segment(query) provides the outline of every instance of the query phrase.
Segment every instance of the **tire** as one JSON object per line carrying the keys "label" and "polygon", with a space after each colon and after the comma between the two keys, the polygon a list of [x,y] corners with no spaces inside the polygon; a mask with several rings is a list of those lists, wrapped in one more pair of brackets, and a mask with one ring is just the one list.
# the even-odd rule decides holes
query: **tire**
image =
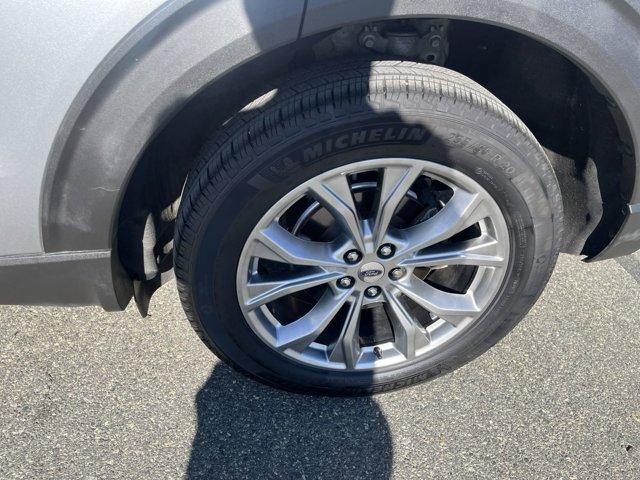
{"label": "tire", "polygon": [[[326,64],[294,73],[236,115],[204,147],[186,185],[175,233],[175,270],[181,301],[194,330],[216,355],[241,372],[264,383],[291,391],[330,395],[360,395],[392,390],[430,379],[461,366],[489,349],[521,320],[539,297],[555,265],[562,236],[562,203],[557,180],[544,151],[528,129],[504,104],[472,80],[444,68],[407,62],[350,62]],[[427,161],[460,172],[483,188],[499,208],[508,230],[509,256],[497,292],[478,317],[443,347],[394,367],[347,371],[311,365],[282,354],[264,341],[246,319],[239,302],[236,273],[246,241],[262,217],[284,196],[305,182],[329,171],[380,158],[406,158]]]}

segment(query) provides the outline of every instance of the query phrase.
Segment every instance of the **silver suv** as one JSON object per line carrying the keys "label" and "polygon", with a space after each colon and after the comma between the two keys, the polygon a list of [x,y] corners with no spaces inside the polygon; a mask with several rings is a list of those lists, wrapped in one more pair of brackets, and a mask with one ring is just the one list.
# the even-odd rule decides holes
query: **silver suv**
{"label": "silver suv", "polygon": [[280,388],[324,394],[362,394],[402,387],[450,371],[489,349],[525,315],[540,294],[561,251],[595,261],[628,254],[640,248],[640,172],[637,155],[640,132],[640,0],[485,0],[123,0],[84,2],[0,2],[0,204],[0,304],[99,305],[108,310],[123,310],[133,298],[144,316],[154,291],[174,274],[186,314],[198,335],[218,356],[251,377]]}

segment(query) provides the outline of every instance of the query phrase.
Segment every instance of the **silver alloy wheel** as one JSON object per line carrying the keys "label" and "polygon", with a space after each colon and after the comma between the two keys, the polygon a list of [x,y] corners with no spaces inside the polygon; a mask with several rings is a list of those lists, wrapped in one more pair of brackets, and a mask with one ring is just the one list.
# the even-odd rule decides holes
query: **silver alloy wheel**
{"label": "silver alloy wheel", "polygon": [[[328,369],[369,370],[393,366],[397,368],[420,357],[440,351],[478,319],[499,291],[509,260],[509,232],[499,206],[479,184],[463,173],[436,163],[417,159],[385,158],[353,163],[316,176],[287,194],[270,209],[252,231],[243,249],[237,271],[237,289],[240,306],[249,325],[266,344],[281,354],[305,364]],[[371,342],[362,340],[360,321],[366,310],[384,308],[393,337]],[[421,218],[412,215],[410,224],[403,225],[399,218],[402,208],[422,197],[434,197],[445,196]],[[468,279],[463,291],[453,291],[430,281],[431,275],[450,269],[467,272]],[[320,210],[334,223],[325,229],[337,233],[326,238],[314,238],[302,230]],[[307,296],[298,303],[306,305],[297,318],[285,318],[291,310],[289,302],[298,301],[301,295]],[[369,191],[373,206],[363,215],[364,192]],[[376,180],[358,181],[358,175],[376,175]],[[280,271],[270,271],[265,265],[283,266]]]}

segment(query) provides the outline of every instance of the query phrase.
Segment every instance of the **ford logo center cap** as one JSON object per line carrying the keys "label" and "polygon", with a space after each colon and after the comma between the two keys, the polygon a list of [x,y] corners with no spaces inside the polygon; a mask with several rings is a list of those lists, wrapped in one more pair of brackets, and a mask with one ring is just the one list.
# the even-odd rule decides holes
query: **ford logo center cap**
{"label": "ford logo center cap", "polygon": [[375,283],[383,277],[385,272],[384,267],[380,263],[376,262],[370,262],[363,265],[360,269],[358,273],[359,278],[363,281],[367,283]]}

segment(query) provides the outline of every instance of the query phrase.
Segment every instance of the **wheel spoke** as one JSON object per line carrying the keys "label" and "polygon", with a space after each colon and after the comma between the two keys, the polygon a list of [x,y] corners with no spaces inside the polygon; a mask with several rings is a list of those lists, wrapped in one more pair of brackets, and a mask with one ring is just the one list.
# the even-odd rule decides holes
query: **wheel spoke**
{"label": "wheel spoke", "polygon": [[253,309],[287,295],[304,290],[336,280],[344,275],[340,272],[323,271],[303,274],[290,274],[277,278],[266,280],[247,283],[247,289],[249,296],[245,303],[248,308]]}
{"label": "wheel spoke", "polygon": [[468,292],[465,294],[457,294],[445,292],[434,287],[421,280],[416,277],[413,277],[406,282],[401,282],[397,284],[398,288],[418,305],[449,323],[455,326],[459,326],[466,320],[477,316],[480,310],[476,303],[475,298],[472,292]]}
{"label": "wheel spoke", "polygon": [[335,258],[333,245],[325,242],[314,242],[297,237],[283,228],[278,223],[273,222],[266,228],[260,231],[255,240],[253,255],[257,257],[289,264],[305,266],[313,266],[338,268],[346,266],[342,260]]}
{"label": "wheel spoke", "polygon": [[422,266],[465,265],[495,267],[503,267],[506,263],[506,259],[499,254],[500,246],[498,241],[488,235],[483,235],[474,239],[455,243],[450,245],[436,246],[427,249],[412,258],[403,261],[399,264],[406,267],[413,266]]}
{"label": "wheel spoke", "polygon": [[356,247],[360,250],[364,250],[364,243],[362,227],[362,223],[359,216],[348,180],[346,175],[340,174],[324,180],[312,183],[310,187],[311,194],[320,202],[320,204],[329,211],[343,228],[353,241]]}
{"label": "wheel spoke", "polygon": [[414,319],[395,295],[385,290],[385,295],[388,307],[387,311],[391,320],[394,332],[396,346],[406,358],[408,360],[415,358],[416,351],[423,347],[428,346],[430,342],[429,335]]}
{"label": "wheel spoke", "polygon": [[437,214],[425,221],[407,229],[400,230],[406,245],[400,253],[414,252],[438,243],[454,235],[475,224],[490,215],[486,203],[479,194],[470,193],[457,187],[453,196]]}
{"label": "wheel spoke", "polygon": [[329,356],[329,360],[335,362],[344,362],[348,369],[355,369],[362,352],[359,343],[359,324],[361,308],[364,296],[360,293],[352,298],[349,310],[341,332]]}
{"label": "wheel spoke", "polygon": [[403,166],[399,165],[385,168],[382,173],[382,180],[379,191],[379,197],[378,204],[374,226],[374,244],[377,246],[383,243],[390,222],[398,206],[412,185],[422,172],[422,168],[418,166]]}
{"label": "wheel spoke", "polygon": [[336,296],[329,288],[315,306],[306,314],[297,320],[287,325],[279,325],[277,328],[277,340],[276,347],[281,350],[285,350],[291,348],[298,351],[302,351],[306,348],[321,334],[345,302],[348,300],[350,294],[347,290]]}

